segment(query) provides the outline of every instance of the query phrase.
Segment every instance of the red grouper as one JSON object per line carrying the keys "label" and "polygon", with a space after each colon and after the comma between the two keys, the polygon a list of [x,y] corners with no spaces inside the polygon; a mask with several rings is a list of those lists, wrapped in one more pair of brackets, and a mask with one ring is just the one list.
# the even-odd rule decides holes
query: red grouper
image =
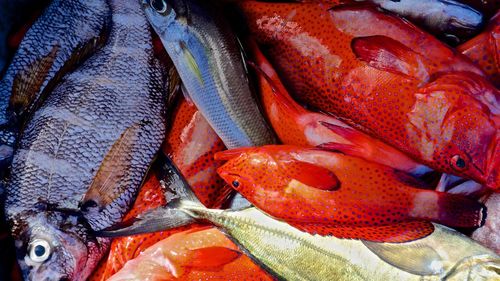
{"label": "red grouper", "polygon": [[468,59],[406,21],[365,6],[339,6],[329,9],[320,4],[302,3],[266,3],[249,1],[240,4],[248,22],[251,33],[260,45],[266,47],[265,51],[283,81],[298,100],[310,106],[340,117],[348,123],[402,151],[416,160],[438,171],[456,175],[475,180],[493,189],[500,188],[500,171],[499,120],[498,90],[484,78],[484,73]]}
{"label": "red grouper", "polygon": [[256,70],[257,80],[263,106],[266,116],[279,138],[285,144],[304,146],[318,146],[323,149],[343,152],[348,155],[360,157],[364,159],[386,165],[399,170],[418,176],[430,171],[428,167],[418,163],[403,153],[379,140],[365,134],[334,117],[326,114],[309,111],[298,104],[291,98],[272,66],[260,51],[253,40],[248,40],[248,45],[254,63],[250,63]]}
{"label": "red grouper", "polygon": [[215,158],[229,161],[217,170],[223,179],[258,208],[276,218],[283,220],[300,229],[315,234],[375,241],[397,242],[420,238],[432,232],[432,227],[425,227],[428,220],[454,227],[475,227],[483,225],[486,211],[483,205],[464,196],[421,189],[416,181],[405,174],[390,168],[355,157],[316,149],[291,146],[266,146],[258,148],[241,148],[217,153]]}

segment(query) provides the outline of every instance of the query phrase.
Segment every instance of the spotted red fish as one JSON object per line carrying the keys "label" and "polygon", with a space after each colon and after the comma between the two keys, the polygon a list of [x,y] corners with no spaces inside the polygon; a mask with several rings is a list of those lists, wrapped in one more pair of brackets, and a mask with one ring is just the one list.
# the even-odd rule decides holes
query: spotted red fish
{"label": "spotted red fish", "polygon": [[[216,154],[216,158],[228,160],[218,171],[222,178],[258,208],[272,216],[286,221],[306,231],[325,235],[329,234],[345,238],[351,238],[375,240],[382,239],[393,240],[396,233],[414,231],[414,238],[428,234],[426,227],[423,232],[408,228],[418,221],[432,221],[454,227],[477,227],[484,223],[485,209],[483,205],[464,196],[419,189],[423,185],[406,175],[386,166],[338,153],[334,153],[315,149],[292,146],[266,146],[259,148],[246,148],[230,150]],[[379,226],[387,232],[387,236],[381,238],[380,230]]]}
{"label": "spotted red fish", "polygon": [[317,4],[291,3],[268,3],[251,1],[240,3],[252,34],[265,50],[278,73],[293,95],[300,101],[308,105],[343,118],[349,125],[354,126],[402,151],[416,160],[438,171],[473,179],[494,189],[500,188],[500,160],[498,102],[499,91],[486,80],[481,70],[465,57],[402,19],[367,7],[337,7],[329,9]]}
{"label": "spotted red fish", "polygon": [[248,45],[250,49],[255,63],[258,87],[266,116],[281,141],[285,144],[304,146],[318,146],[326,150],[340,151],[346,154],[359,157],[416,175],[420,175],[430,170],[394,148],[351,127],[338,119],[328,115],[309,111],[298,104],[291,98],[272,66],[260,51],[258,47],[253,40],[249,40]]}
{"label": "spotted red fish", "polygon": [[223,180],[217,175],[216,170],[222,163],[214,160],[213,156],[216,152],[224,150],[225,147],[222,141],[213,130],[205,119],[194,105],[182,99],[177,106],[172,118],[172,126],[167,136],[166,141],[163,146],[163,150],[165,154],[169,155],[186,179],[201,202],[208,207],[219,207],[229,195],[231,188],[225,186]]}
{"label": "spotted red fish", "polygon": [[491,81],[498,87],[500,87],[500,12],[498,12],[490,21],[485,31],[472,39],[461,45],[456,49],[470,58],[475,63],[482,68],[483,71],[489,76]]}

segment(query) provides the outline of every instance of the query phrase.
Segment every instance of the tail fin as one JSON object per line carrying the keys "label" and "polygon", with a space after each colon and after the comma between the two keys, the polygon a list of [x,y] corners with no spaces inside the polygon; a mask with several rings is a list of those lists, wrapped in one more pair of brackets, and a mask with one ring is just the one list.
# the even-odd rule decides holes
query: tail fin
{"label": "tail fin", "polygon": [[190,213],[183,210],[183,206],[187,205],[205,208],[195,195],[181,173],[169,157],[163,156],[156,161],[161,161],[160,175],[162,179],[161,182],[167,204],[165,207],[161,207],[154,209],[131,220],[125,221],[103,230],[95,232],[95,235],[99,237],[116,237],[127,236],[160,231],[179,227],[193,223],[197,220]]}
{"label": "tail fin", "polygon": [[413,209],[410,214],[413,218],[420,219],[429,220],[452,227],[468,228],[479,227],[484,224],[486,217],[486,207],[482,204],[474,200],[468,198],[462,195],[430,191],[419,191],[413,200]]}

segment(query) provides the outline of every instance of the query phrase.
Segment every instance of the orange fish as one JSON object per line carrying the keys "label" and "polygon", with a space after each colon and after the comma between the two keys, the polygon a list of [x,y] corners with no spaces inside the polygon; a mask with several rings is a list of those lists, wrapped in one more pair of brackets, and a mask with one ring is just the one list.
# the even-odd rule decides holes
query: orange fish
{"label": "orange fish", "polygon": [[131,281],[135,280],[139,281],[146,280],[152,281],[159,280],[275,280],[265,273],[249,258],[241,253],[237,246],[233,243],[219,230],[209,227],[197,227],[189,230],[174,234],[148,248],[138,257],[126,263],[120,271],[107,280],[112,281]]}
{"label": "orange fish", "polygon": [[336,118],[325,114],[308,111],[293,100],[290,96],[271,65],[261,52],[253,40],[249,40],[248,44],[255,63],[258,84],[265,113],[269,121],[282,143],[301,146],[317,146],[327,150],[341,151],[346,154],[359,157],[416,175],[420,175],[431,170],[416,162],[396,149],[353,128]]}
{"label": "orange fish", "polygon": [[[432,221],[454,227],[476,227],[484,224],[485,210],[483,205],[464,196],[420,189],[421,185],[411,177],[386,166],[342,154],[315,149],[292,146],[266,146],[259,148],[242,148],[217,153],[215,158],[229,161],[219,168],[218,172],[224,180],[258,208],[276,218],[284,220],[302,230],[323,235],[329,234],[343,238],[352,238],[374,240],[381,239],[380,227],[386,228],[387,236],[382,238],[391,239],[395,232],[415,231],[409,228],[414,221]],[[426,227],[422,233],[416,232],[414,239],[428,234]]]}
{"label": "orange fish", "polygon": [[227,198],[232,189],[223,185],[223,180],[217,175],[216,170],[222,163],[213,160],[213,156],[216,152],[224,150],[225,146],[206,120],[194,105],[182,99],[178,104],[173,114],[172,121],[172,126],[166,138],[163,148],[164,153],[170,157],[179,169],[186,179],[199,199],[206,207],[213,208],[219,207]]}
{"label": "orange fish", "polygon": [[498,12],[490,21],[485,31],[463,44],[457,47],[458,51],[467,56],[480,67],[489,76],[491,81],[498,87],[500,87],[500,12]]}
{"label": "orange fish", "polygon": [[288,88],[299,101],[325,112],[336,115],[349,124],[393,146],[419,162],[439,171],[475,180],[493,189],[500,189],[500,144],[498,90],[485,79],[483,72],[468,59],[406,21],[368,7],[341,6],[327,9],[317,4],[291,3],[271,3],[248,1],[239,4],[245,14],[251,33],[259,44],[266,47],[265,52]]}

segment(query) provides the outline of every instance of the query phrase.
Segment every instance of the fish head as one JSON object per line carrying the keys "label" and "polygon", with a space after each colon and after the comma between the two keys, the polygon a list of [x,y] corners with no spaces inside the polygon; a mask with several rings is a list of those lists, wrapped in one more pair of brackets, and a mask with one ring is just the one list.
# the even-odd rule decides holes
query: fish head
{"label": "fish head", "polygon": [[18,261],[25,280],[84,280],[88,277],[100,258],[101,251],[96,240],[92,237],[91,233],[82,221],[79,216],[65,214],[58,212],[38,212],[25,217],[22,224],[16,224],[12,232],[15,239],[15,243]]}
{"label": "fish head", "polygon": [[498,172],[500,152],[497,145],[499,141],[498,124],[499,119],[497,115],[500,108],[497,101],[497,91],[492,91],[490,83],[485,83],[483,78],[471,73],[449,73],[438,76],[430,83],[419,89],[412,110],[407,115],[409,122],[407,126],[407,132],[420,153],[422,160],[429,161],[430,165],[439,170],[466,178],[472,179],[493,189],[499,189],[500,183]]}
{"label": "fish head", "polygon": [[[187,14],[188,10],[184,0],[142,0],[142,7],[148,20],[162,40],[169,40],[170,38],[174,39],[176,36],[180,36],[179,31],[179,27],[187,26]],[[170,33],[166,36],[167,31]]]}
{"label": "fish head", "polygon": [[239,148],[216,153],[216,160],[228,160],[225,164],[218,168],[217,172],[231,187],[240,193],[249,200],[254,196],[256,191],[260,188],[264,188],[269,189],[278,186],[284,186],[289,182],[284,176],[283,170],[282,160],[278,154],[272,152],[272,145],[259,148]]}

